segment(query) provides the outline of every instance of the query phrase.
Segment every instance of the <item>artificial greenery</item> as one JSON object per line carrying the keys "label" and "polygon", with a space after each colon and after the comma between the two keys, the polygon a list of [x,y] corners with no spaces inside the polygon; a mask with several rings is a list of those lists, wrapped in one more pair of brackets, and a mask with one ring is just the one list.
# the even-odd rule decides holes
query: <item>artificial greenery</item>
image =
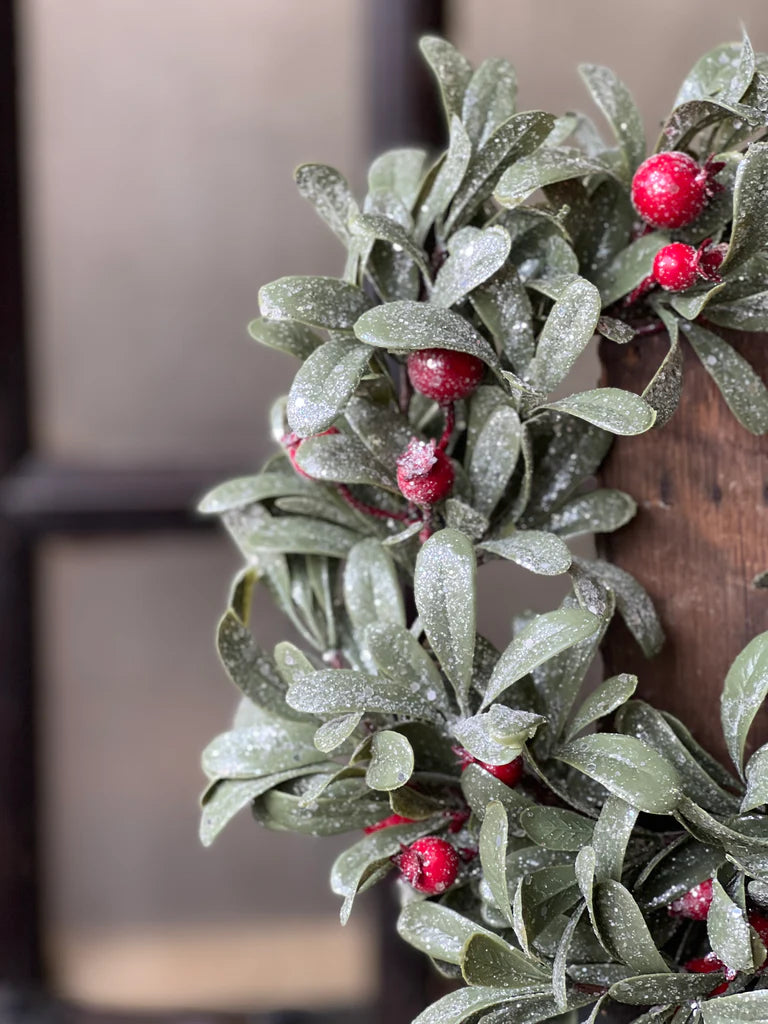
{"label": "artificial greenery", "polygon": [[[724,683],[721,720],[736,774],[711,759],[679,721],[633,697],[637,679],[622,673],[590,689],[584,682],[612,616],[620,614],[646,656],[658,652],[664,635],[649,598],[634,579],[613,564],[572,556],[567,538],[620,529],[636,512],[632,497],[592,481],[614,435],[634,435],[666,422],[679,401],[682,369],[680,334],[686,337],[740,422],[755,434],[768,431],[768,391],[720,329],[768,330],[768,56],[754,54],[748,41],[719,47],[697,62],[660,135],[659,150],[683,150],[701,163],[715,156],[721,188],[693,223],[673,233],[643,230],[629,198],[632,175],[646,155],[641,120],[626,88],[606,68],[584,67],[583,78],[616,135],[610,146],[583,115],[516,111],[514,70],[503,60],[487,60],[475,71],[445,40],[426,38],[421,47],[439,82],[449,126],[449,148],[432,164],[416,148],[387,152],[372,164],[362,206],[337,170],[311,163],[297,170],[298,186],[348,250],[343,277],[288,277],[262,287],[251,337],[302,360],[289,394],[270,413],[278,451],[258,475],[225,483],[203,499],[202,511],[219,514],[245,559],[218,630],[218,653],[242,697],[233,727],[206,748],[201,836],[206,845],[246,806],[264,826],[319,835],[358,832],[395,814],[406,820],[355,839],[333,866],[331,883],[347,920],[356,896],[395,870],[401,848],[424,836],[444,836],[462,856],[458,878],[442,895],[426,895],[403,883],[399,933],[449,977],[467,983],[420,1014],[419,1024],[535,1022],[591,1005],[591,1020],[612,1001],[637,1008],[637,1021],[719,1024],[768,1019],[768,988],[759,909],[768,906],[768,746],[743,763],[746,734],[768,690],[768,633],[758,637],[737,657]],[[497,651],[476,624],[476,573],[490,560],[509,560],[531,572],[570,579],[569,594],[555,611],[521,616],[506,650]],[[669,332],[670,352],[642,396],[607,387],[568,395],[568,373],[596,332],[618,344],[660,329]],[[406,356],[430,348],[468,353],[484,361],[486,377],[466,400],[442,404],[411,391]],[[656,253],[672,240],[698,244],[722,245],[719,277],[674,294],[647,285]],[[450,454],[455,479],[447,499],[420,505],[405,500],[398,485],[398,461],[414,437]],[[269,655],[250,631],[251,595],[264,582],[302,640],[303,649],[283,641]],[[707,923],[669,914],[668,905],[708,878],[714,880]],[[507,785],[488,770],[522,756],[526,770],[518,785]],[[709,974],[683,968],[711,951]]]}

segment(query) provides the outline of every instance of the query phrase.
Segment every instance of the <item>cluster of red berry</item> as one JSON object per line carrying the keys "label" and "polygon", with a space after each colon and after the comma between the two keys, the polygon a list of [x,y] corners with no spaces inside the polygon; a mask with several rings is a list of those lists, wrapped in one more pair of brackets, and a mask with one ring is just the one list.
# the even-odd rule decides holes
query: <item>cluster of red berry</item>
{"label": "cluster of red berry", "polygon": [[[699,883],[669,906],[669,914],[695,921],[705,921],[708,916],[713,897],[713,882],[709,879]],[[688,972],[703,974],[723,972],[726,979],[719,984],[709,993],[709,997],[721,994],[728,990],[728,985],[736,976],[736,972],[726,966],[714,952],[709,952],[705,956],[694,958],[683,964]],[[768,947],[768,918],[754,910],[750,910],[747,915],[749,923],[765,946]]]}
{"label": "cluster of red berry", "polygon": [[[457,879],[463,861],[472,860],[477,851],[461,848],[457,850],[449,841],[436,836],[424,836],[401,848],[400,852],[392,858],[402,876],[416,891],[429,895],[439,895],[448,889]],[[523,775],[523,761],[521,756],[503,765],[490,765],[474,757],[462,748],[454,748],[463,770],[470,764],[476,764],[508,786],[515,787]],[[369,834],[397,825],[414,823],[413,819],[394,814],[364,829],[365,833]],[[449,830],[454,833],[459,831],[469,816],[469,811],[463,810],[446,812],[451,821]]]}
{"label": "cluster of red berry", "polygon": [[[674,151],[654,154],[639,166],[632,180],[632,201],[637,212],[649,226],[662,229],[678,229],[691,223],[699,216],[709,201],[722,187],[714,178],[725,165],[710,159],[702,166],[686,153]],[[699,278],[719,281],[718,270],[725,254],[725,245],[711,245],[711,239],[707,239],[698,248],[677,241],[662,248],[655,257],[652,272],[632,294],[629,301],[634,301],[657,284],[664,290],[678,292],[690,288]]]}

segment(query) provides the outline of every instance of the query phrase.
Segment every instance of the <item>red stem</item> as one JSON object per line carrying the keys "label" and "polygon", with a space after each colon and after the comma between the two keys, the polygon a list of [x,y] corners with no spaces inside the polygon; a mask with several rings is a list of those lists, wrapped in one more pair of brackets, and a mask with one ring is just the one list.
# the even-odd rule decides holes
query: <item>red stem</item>
{"label": "red stem", "polygon": [[384,519],[391,519],[406,522],[410,520],[409,513],[400,511],[392,512],[370,505],[357,498],[349,489],[345,484],[337,484],[337,490],[341,497],[352,507],[359,511],[377,518]]}
{"label": "red stem", "polygon": [[444,451],[447,447],[455,426],[455,407],[454,403],[449,403],[444,406],[445,418],[445,423],[442,435],[437,445],[437,450]]}

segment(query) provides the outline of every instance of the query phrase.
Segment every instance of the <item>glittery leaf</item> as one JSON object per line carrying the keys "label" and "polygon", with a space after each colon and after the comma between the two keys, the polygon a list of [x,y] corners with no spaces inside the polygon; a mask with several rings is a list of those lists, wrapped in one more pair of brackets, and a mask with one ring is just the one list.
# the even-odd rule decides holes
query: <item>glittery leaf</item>
{"label": "glittery leaf", "polygon": [[743,777],[742,769],[744,749],[749,728],[768,693],[768,632],[764,632],[753,639],[736,658],[730,668],[723,687],[721,713],[723,732],[730,756],[739,773]]}
{"label": "glittery leaf", "polygon": [[768,745],[764,745],[755,752],[747,763],[745,770],[745,775],[747,786],[745,794],[741,804],[742,813],[758,808],[768,803]]}
{"label": "glittery leaf", "polygon": [[680,327],[707,371],[714,380],[729,407],[740,423],[753,434],[762,435],[768,432],[768,389],[752,367],[728,342],[697,324],[682,322]]}
{"label": "glittery leaf", "polygon": [[344,669],[324,669],[312,673],[298,674],[288,692],[287,701],[295,709],[323,715],[337,715],[366,710],[386,714],[413,714],[417,717],[424,716],[429,720],[434,717],[433,708],[414,694],[406,681],[379,678],[359,671]]}
{"label": "glittery leaf", "polygon": [[536,844],[550,850],[575,851],[590,843],[595,822],[570,810],[538,805],[534,805],[522,812],[519,820],[528,837]]}
{"label": "glittery leaf", "polygon": [[608,432],[599,429],[583,420],[562,415],[551,425],[548,432],[546,450],[537,460],[533,476],[529,506],[531,510],[545,512],[562,504],[584,480],[594,474],[611,446],[612,438]]}
{"label": "glittery leaf", "polygon": [[720,103],[709,100],[692,100],[675,107],[662,128],[656,147],[656,151],[672,151],[684,149],[697,133],[725,119],[731,112]]}
{"label": "glittery leaf", "polygon": [[399,198],[408,210],[412,208],[418,194],[426,156],[425,150],[410,148],[388,150],[373,161],[368,170],[368,187],[371,192],[387,192]]}
{"label": "glittery leaf", "polygon": [[510,709],[502,705],[492,705],[487,711],[458,721],[454,727],[454,734],[464,748],[477,759],[487,764],[498,765],[507,764],[519,756],[525,743],[534,736],[537,729],[546,720],[541,716],[530,712]]}
{"label": "glittery leaf", "polygon": [[485,928],[448,907],[429,901],[409,903],[401,909],[397,922],[397,933],[413,947],[434,958],[444,962],[458,965],[461,961],[463,949],[469,940],[475,935],[492,935]]}
{"label": "glittery leaf", "polygon": [[417,212],[414,237],[418,244],[423,243],[433,223],[442,217],[455,195],[466,173],[472,153],[472,144],[460,119],[454,116],[451,120],[449,145],[429,192]]}
{"label": "glittery leaf", "polygon": [[641,237],[619,252],[610,265],[602,269],[595,282],[601,293],[603,306],[607,307],[634,290],[647,277],[651,274],[654,258],[657,252],[669,243],[670,239],[666,234],[657,231]]}
{"label": "glittery leaf", "polygon": [[553,184],[574,179],[580,179],[592,174],[605,173],[605,168],[599,161],[589,158],[577,149],[564,147],[556,148],[545,147],[533,154],[520,159],[507,169],[499,180],[494,193],[495,199],[504,207],[513,208],[524,202],[527,198],[539,189]]}
{"label": "glittery leaf", "polygon": [[467,984],[474,986],[489,985],[501,985],[513,991],[510,994],[523,992],[545,994],[549,987],[548,978],[533,960],[528,958],[497,935],[477,933],[468,940],[463,952],[461,964],[463,977]]}
{"label": "glittery leaf", "polygon": [[291,276],[282,278],[261,287],[259,291],[259,306],[263,317],[280,321],[288,320],[328,329],[350,329],[361,314],[372,305],[371,301],[357,286],[333,277]]}
{"label": "glittery leaf", "polygon": [[378,239],[389,243],[396,252],[403,252],[418,266],[425,281],[430,283],[430,275],[424,252],[412,241],[407,232],[401,225],[385,216],[364,213],[353,215],[350,220],[350,229],[354,234],[373,239]]}
{"label": "glittery leaf", "polygon": [[728,895],[717,878],[712,878],[712,902],[707,918],[707,932],[712,949],[716,956],[732,970],[752,972],[765,960],[765,950],[758,954],[753,950],[749,924],[743,911]]}
{"label": "glittery leaf", "polygon": [[399,788],[407,783],[413,771],[414,765],[414,753],[408,740],[399,733],[387,730],[374,733],[372,739],[369,764],[366,774],[366,783],[373,789],[379,791],[388,791]]}
{"label": "glittery leaf", "polygon": [[717,973],[704,975],[688,974],[651,973],[622,980],[613,984],[608,991],[609,997],[619,1003],[641,1006],[664,1004],[680,1004],[692,1000],[701,1000],[710,993],[717,984],[719,979]]}
{"label": "glittery leaf", "polygon": [[483,230],[472,227],[466,227],[455,233],[448,242],[449,256],[437,274],[431,300],[435,304],[447,307],[457,304],[477,287],[497,272],[504,264],[509,254],[511,243],[508,232],[501,226],[493,226]]}
{"label": "glittery leaf", "polygon": [[361,720],[361,716],[357,711],[340,717],[331,719],[320,726],[315,733],[314,742],[317,749],[325,753],[329,753],[335,750],[340,746],[355,732]]}
{"label": "glittery leaf", "polygon": [[485,59],[474,73],[467,87],[463,102],[462,117],[468,133],[474,143],[481,146],[499,125],[516,112],[517,81],[514,68],[507,60],[498,58]]}
{"label": "glittery leaf", "polygon": [[682,390],[683,370],[683,356],[679,341],[679,319],[672,313],[659,305],[658,313],[667,330],[670,341],[669,351],[651,380],[641,395],[656,412],[655,428],[663,427],[671,418],[678,406]]}
{"label": "glittery leaf", "polygon": [[433,1003],[414,1020],[411,1024],[462,1024],[466,1021],[476,1020],[479,1013],[500,1004],[510,1007],[512,1013],[526,1005],[522,1000],[519,1006],[514,997],[514,992],[506,987],[491,988],[483,986],[469,986],[450,993]]}
{"label": "glittery leaf", "polygon": [[716,999],[704,1001],[701,1005],[701,1012],[705,1024],[758,1024],[765,1024],[768,1020],[768,990],[763,990],[744,992],[728,996],[722,996]]}
{"label": "glittery leaf", "polygon": [[493,673],[483,703],[484,707],[496,700],[514,683],[521,679],[537,666],[595,633],[600,625],[599,619],[587,612],[577,609],[561,609],[537,616],[511,643],[503,653]]}
{"label": "glittery leaf", "polygon": [[513,473],[519,456],[521,437],[521,426],[519,417],[511,406],[501,405],[490,414],[476,438],[473,446],[469,468],[469,477],[472,488],[474,506],[481,514],[489,516],[502,496]]}
{"label": "glittery leaf", "polygon": [[525,372],[534,354],[535,346],[532,324],[533,315],[529,298],[515,268],[508,263],[488,282],[473,292],[471,299],[478,314],[498,346],[518,373]]}
{"label": "glittery leaf", "polygon": [[768,331],[768,290],[751,294],[731,302],[720,302],[710,305],[706,317],[712,322],[721,326],[739,330],[762,332]]}
{"label": "glittery leaf", "polygon": [[502,803],[496,801],[487,805],[479,836],[479,853],[484,876],[496,905],[508,922],[512,924],[512,913],[507,886],[506,861],[508,834],[507,814]]}
{"label": "glittery leaf", "polygon": [[276,552],[287,554],[313,554],[339,558],[345,557],[359,536],[350,530],[341,526],[316,520],[293,517],[282,517],[268,519],[253,525],[241,539],[245,553]]}
{"label": "glittery leaf", "polygon": [[534,384],[547,394],[554,390],[567,376],[577,359],[594,335],[600,314],[600,296],[595,286],[582,278],[568,286],[551,310],[538,340],[535,357],[530,371]]}
{"label": "glittery leaf", "polygon": [[619,344],[626,344],[633,340],[636,334],[634,329],[629,324],[615,318],[606,316],[601,316],[598,321],[596,330],[602,336]]}
{"label": "glittery leaf", "polygon": [[733,202],[733,221],[729,248],[719,270],[720,274],[725,274],[755,254],[764,251],[768,245],[768,143],[755,142],[750,145],[737,169]]}
{"label": "glittery leaf", "polygon": [[583,702],[569,724],[564,737],[566,741],[571,739],[584,729],[601,718],[611,714],[631,697],[636,688],[638,680],[636,676],[624,673],[603,680]]}
{"label": "glittery leaf", "polygon": [[419,302],[399,301],[374,308],[359,318],[355,325],[355,333],[360,340],[372,345],[396,351],[411,351],[429,347],[437,347],[467,352],[476,356],[492,367],[498,367],[498,359],[488,343],[470,324],[464,317],[454,311]]}
{"label": "glittery leaf", "polygon": [[309,327],[301,323],[289,321],[272,321],[262,318],[257,318],[248,323],[248,332],[251,338],[266,346],[294,356],[302,360],[306,359],[324,340]]}
{"label": "glittery leaf", "polygon": [[466,708],[472,677],[475,641],[476,565],[472,543],[458,531],[446,529],[438,532],[426,541],[418,555],[414,580],[415,601],[426,636],[442,667],[455,690],[461,710]]}
{"label": "glittery leaf", "polygon": [[465,92],[472,75],[472,66],[449,42],[441,38],[432,36],[423,36],[419,42],[420,50],[430,66],[437,80],[440,89],[447,118],[453,115],[461,115]]}
{"label": "glittery leaf", "polygon": [[502,558],[510,560],[532,572],[542,575],[557,575],[567,572],[571,565],[572,557],[569,549],[563,541],[552,533],[533,530],[519,530],[503,538],[484,542],[478,546],[483,550]]}
{"label": "glittery leaf", "polygon": [[357,438],[341,434],[306,437],[296,454],[296,464],[312,478],[320,481],[343,482],[349,484],[365,484],[384,488],[397,492],[396,479],[379,464],[371,459],[369,451]]}
{"label": "glittery leaf", "polygon": [[741,67],[743,46],[737,43],[725,43],[717,46],[700,57],[686,77],[675,100],[675,107],[693,100],[705,99],[719,93],[728,88],[733,78],[739,71]]}
{"label": "glittery leaf", "polygon": [[430,718],[437,712],[445,717],[450,713],[449,702],[442,676],[430,655],[410,632],[401,626],[388,620],[370,623],[365,633],[365,643],[378,672],[401,685],[406,686],[414,701],[418,701],[420,708],[430,708]]}
{"label": "glittery leaf", "polygon": [[450,232],[470,219],[478,208],[492,193],[504,169],[514,160],[533,152],[546,138],[554,123],[554,117],[541,111],[531,111],[514,115],[497,128],[470,161],[463,182],[454,199],[446,225],[446,232]]}
{"label": "glittery leaf", "polygon": [[694,320],[700,316],[703,311],[709,304],[726,286],[725,282],[702,288],[695,288],[684,294],[671,296],[670,303],[674,310],[687,320]]}
{"label": "glittery leaf", "polygon": [[664,642],[664,633],[652,602],[646,591],[633,576],[614,564],[601,560],[579,560],[579,564],[612,591],[615,596],[617,609],[646,657],[652,657],[659,652]]}
{"label": "glittery leaf", "polygon": [[657,949],[639,907],[626,888],[614,879],[608,879],[595,886],[594,897],[594,913],[598,934],[612,956],[641,974],[658,973],[670,973],[666,962]]}
{"label": "glittery leaf", "polygon": [[350,214],[358,208],[347,181],[337,170],[326,165],[309,163],[298,166],[294,175],[297,186],[301,195],[312,203],[320,216],[346,246],[350,241],[348,222]]}
{"label": "glittery leaf", "polygon": [[625,155],[630,176],[645,157],[645,133],[642,118],[628,89],[609,68],[597,65],[586,64],[579,66],[579,71],[590,92],[592,98],[607,119]]}
{"label": "glittery leaf", "polygon": [[641,397],[629,392],[614,388],[600,388],[576,394],[547,405],[546,408],[562,411],[586,420],[594,425],[618,435],[629,436],[642,433],[649,429],[655,421],[655,412]]}
{"label": "glittery leaf", "polygon": [[587,534],[613,532],[631,520],[637,512],[637,505],[629,495],[619,490],[600,488],[572,498],[549,517],[547,525],[552,532],[564,537],[571,537]]}
{"label": "glittery leaf", "polygon": [[309,495],[313,489],[311,482],[302,478],[292,469],[284,471],[272,471],[233,479],[217,486],[203,497],[198,506],[198,511],[205,514],[220,514],[229,510],[242,508],[252,503],[290,495]]}
{"label": "glittery leaf", "polygon": [[315,748],[313,739],[316,726],[312,723],[289,721],[262,711],[249,727],[229,731],[218,736],[207,745],[202,757],[203,770],[210,780],[223,778],[234,779],[256,778],[309,764],[314,764],[325,760],[325,756]]}
{"label": "glittery leaf", "polygon": [[367,368],[372,352],[368,346],[338,338],[333,338],[322,345],[307,358],[294,379],[288,398],[287,413],[290,426],[301,438],[327,430],[340,415],[355,390]]}
{"label": "glittery leaf", "polygon": [[349,553],[344,569],[343,586],[345,608],[355,630],[361,633],[371,624],[388,622],[397,625],[405,625],[405,616],[401,589],[396,570],[391,557],[378,541],[369,538],[356,544]]}
{"label": "glittery leaf", "polygon": [[634,737],[616,734],[602,733],[587,736],[571,741],[556,751],[556,756],[589,777],[599,782],[610,791],[637,809],[657,814],[670,813],[683,798],[679,777],[674,768],[651,747]]}

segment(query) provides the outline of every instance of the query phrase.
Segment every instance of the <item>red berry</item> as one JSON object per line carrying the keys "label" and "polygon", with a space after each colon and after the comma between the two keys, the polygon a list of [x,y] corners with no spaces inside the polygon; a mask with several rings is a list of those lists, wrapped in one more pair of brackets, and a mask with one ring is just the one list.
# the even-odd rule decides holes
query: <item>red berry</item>
{"label": "red berry", "polygon": [[473,762],[503,783],[511,788],[517,785],[523,775],[523,760],[521,756],[501,765],[492,765],[478,759],[462,748],[458,747],[453,749],[458,755],[462,764],[462,771]]}
{"label": "red berry", "polygon": [[695,886],[681,897],[671,903],[669,907],[669,913],[673,916],[680,916],[691,920],[702,921],[706,920],[713,897],[711,879],[707,879]]}
{"label": "red berry", "polygon": [[443,404],[466,398],[475,391],[485,372],[485,365],[480,359],[467,353],[437,348],[418,350],[410,354],[407,361],[407,370],[410,381],[416,391]]}
{"label": "red berry", "polygon": [[[295,433],[286,434],[282,439],[282,443],[285,447],[290,461],[296,472],[308,479],[313,479],[298,465],[297,458],[298,451],[306,438],[301,438]],[[340,434],[339,430],[336,427],[332,427],[327,430],[313,436],[322,436]]]}
{"label": "red berry", "polygon": [[682,291],[688,289],[696,282],[699,275],[699,254],[694,247],[680,242],[676,242],[661,248],[654,259],[652,276],[655,282],[667,291]]}
{"label": "red berry", "polygon": [[397,814],[393,814],[374,824],[363,828],[366,835],[374,833],[383,829],[403,824],[409,824],[414,823],[414,819],[407,818]]}
{"label": "red berry", "polygon": [[403,876],[417,891],[430,895],[442,893],[454,883],[458,875],[460,864],[459,856],[453,846],[444,839],[428,836],[419,839],[404,849],[394,859]]}
{"label": "red berry", "polygon": [[711,179],[717,165],[702,167],[693,158],[682,152],[673,151],[653,155],[643,162],[636,171],[632,183],[632,200],[638,214],[649,224],[658,228],[680,228],[692,222],[702,211],[713,190]]}
{"label": "red berry", "polygon": [[705,974],[724,971],[726,980],[715,987],[707,996],[711,997],[723,994],[728,988],[728,983],[736,977],[737,972],[729,968],[716,956],[714,952],[710,952],[706,956],[689,960],[684,966],[685,970],[691,973]]}
{"label": "red berry", "polygon": [[757,933],[764,945],[768,948],[768,918],[761,914],[755,911],[748,912],[748,921],[751,926]]}
{"label": "red berry", "polygon": [[454,470],[450,460],[443,451],[438,448],[435,441],[423,442],[414,437],[405,451],[397,460],[397,479],[400,490],[406,499],[421,505],[432,504],[446,497],[451,491],[454,481]]}

